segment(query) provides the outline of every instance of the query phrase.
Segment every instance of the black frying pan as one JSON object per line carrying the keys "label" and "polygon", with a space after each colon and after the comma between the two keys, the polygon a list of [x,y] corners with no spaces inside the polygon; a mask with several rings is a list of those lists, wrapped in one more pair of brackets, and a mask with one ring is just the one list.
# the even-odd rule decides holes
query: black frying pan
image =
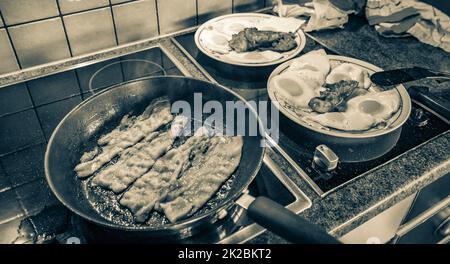
{"label": "black frying pan", "polygon": [[[263,159],[265,148],[261,147],[262,133],[257,136],[249,136],[245,133],[242,157],[238,168],[227,184],[231,187],[223,196],[213,196],[206,206],[190,217],[173,224],[162,218],[154,218],[145,224],[140,225],[108,219],[100,214],[92,205],[92,198],[87,199],[85,183],[76,177],[73,169],[84,152],[94,146],[99,136],[106,133],[116,126],[124,115],[131,112],[137,114],[143,111],[152,99],[165,95],[169,96],[172,102],[179,100],[188,101],[194,110],[193,101],[193,93],[201,93],[203,101],[215,100],[224,105],[226,101],[245,101],[240,96],[221,86],[191,78],[174,77],[152,77],[129,82],[114,86],[89,98],[76,107],[62,120],[53,133],[48,144],[45,159],[45,170],[48,183],[56,196],[64,205],[81,217],[112,232],[119,232],[123,236],[133,239],[137,237],[156,238],[189,236],[213,223],[218,220],[219,213],[224,210],[231,210],[236,207],[236,200],[240,197],[257,174]],[[336,243],[335,239],[316,227],[298,217],[290,211],[268,199],[260,197],[248,204],[248,214],[257,222],[294,242]],[[245,111],[246,122],[257,119],[255,111]]]}

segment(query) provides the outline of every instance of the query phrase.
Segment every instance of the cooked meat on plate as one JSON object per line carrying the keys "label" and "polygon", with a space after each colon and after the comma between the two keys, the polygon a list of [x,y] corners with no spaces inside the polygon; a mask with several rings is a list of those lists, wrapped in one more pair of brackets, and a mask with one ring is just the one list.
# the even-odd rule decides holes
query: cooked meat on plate
{"label": "cooked meat on plate", "polygon": [[128,209],[133,213],[135,222],[145,223],[153,211],[157,210],[162,213],[172,222],[177,221],[196,212],[218,191],[220,187],[232,174],[236,169],[240,161],[243,142],[241,137],[214,135],[205,127],[198,129],[194,135],[185,135],[185,129],[192,120],[183,116],[173,116],[170,111],[170,102],[168,98],[163,97],[153,100],[140,116],[125,116],[117,127],[99,139],[96,146],[91,150],[86,151],[80,159],[80,163],[74,169],[79,178],[88,178],[88,188],[100,188],[112,191],[120,205]]}
{"label": "cooked meat on plate", "polygon": [[251,28],[246,28],[238,33],[233,35],[231,40],[228,43],[232,49],[238,52],[244,52],[258,50],[271,50],[281,52],[289,51],[295,48],[297,45],[295,38],[296,37],[294,33],[289,33],[270,31],[259,30],[253,27]]}
{"label": "cooked meat on plate", "polygon": [[200,45],[216,58],[243,63],[251,64],[266,63],[278,60],[290,54],[289,51],[296,49],[300,43],[298,36],[295,32],[303,23],[296,19],[274,17],[231,17],[208,23],[201,30],[198,38]]}

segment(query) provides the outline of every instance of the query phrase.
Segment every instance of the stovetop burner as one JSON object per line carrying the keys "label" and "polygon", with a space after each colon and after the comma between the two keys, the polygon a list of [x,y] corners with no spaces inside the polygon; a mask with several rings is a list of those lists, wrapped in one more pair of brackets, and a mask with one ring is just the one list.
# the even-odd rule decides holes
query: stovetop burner
{"label": "stovetop burner", "polygon": [[[450,129],[448,122],[441,119],[432,113],[425,107],[413,101],[413,108],[411,117],[404,125],[399,141],[393,149],[381,157],[369,161],[348,163],[340,162],[337,168],[330,172],[324,172],[313,165],[313,158],[315,149],[318,145],[302,140],[292,130],[284,129],[281,123],[278,143],[274,146],[319,195],[323,196],[333,191],[347,183],[359,177],[381,165],[398,157],[402,154],[444,132]],[[259,78],[252,77],[247,79],[241,78],[237,81],[232,79],[233,73],[230,74],[230,70],[225,71],[221,71],[217,64],[214,66],[206,56],[202,55],[195,45],[194,36],[195,32],[191,32],[174,38],[173,41],[195,64],[201,68],[208,77],[213,81],[235,90],[249,100],[268,100],[267,97],[266,85],[268,77],[267,72],[261,72]],[[307,36],[307,42],[302,54],[317,49],[325,49],[328,54],[332,54],[339,55],[316,42]]]}
{"label": "stovetop burner", "polygon": [[[21,204],[25,213],[9,220],[7,224],[0,223],[0,232],[11,234],[11,238],[7,238],[10,243],[70,243],[111,242],[104,239],[109,235],[97,227],[82,220],[68,211],[50,192],[44,179],[40,179],[37,183],[31,181],[30,186],[36,185],[48,191],[49,202],[34,199],[30,193],[29,198],[18,198],[14,203]],[[68,73],[68,72],[80,78],[80,96],[83,100],[88,98],[94,93],[118,83],[146,76],[166,75],[190,76],[188,72],[179,61],[166,51],[164,47],[159,45],[118,57],[100,61],[92,61],[88,65],[84,64],[67,71],[53,74],[48,77],[38,78],[44,82],[49,78],[58,78]],[[287,207],[297,213],[311,206],[311,202],[301,191],[276,165],[267,155],[256,180],[250,185],[248,190],[250,195],[264,195]],[[243,209],[234,214],[227,215],[211,228],[189,238],[176,242],[191,243],[243,243],[261,234],[265,229],[248,220]],[[22,193],[29,190],[28,184],[8,187],[8,194],[15,191]],[[33,160],[43,160],[44,152],[33,151]],[[14,159],[15,164],[9,164],[9,166],[21,166],[20,159]],[[35,146],[31,145],[20,150],[21,151],[33,150]],[[37,169],[43,172],[43,161],[41,167]],[[17,153],[13,152],[7,155],[14,155]],[[49,87],[53,83],[46,83]],[[13,237],[15,233],[18,237]]]}

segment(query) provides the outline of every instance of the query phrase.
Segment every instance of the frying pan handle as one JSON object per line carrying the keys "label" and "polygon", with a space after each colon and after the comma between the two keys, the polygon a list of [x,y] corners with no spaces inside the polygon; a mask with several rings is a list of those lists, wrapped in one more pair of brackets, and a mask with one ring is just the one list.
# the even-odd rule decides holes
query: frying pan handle
{"label": "frying pan handle", "polygon": [[257,223],[269,230],[293,243],[314,244],[339,244],[340,242],[335,238],[331,236],[322,229],[299,216],[277,203],[266,197],[257,197],[248,207],[248,216]]}

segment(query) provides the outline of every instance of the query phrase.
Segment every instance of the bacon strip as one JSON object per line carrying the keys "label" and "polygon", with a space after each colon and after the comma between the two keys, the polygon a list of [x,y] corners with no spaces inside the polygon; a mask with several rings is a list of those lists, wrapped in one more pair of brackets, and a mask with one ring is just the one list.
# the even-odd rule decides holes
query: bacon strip
{"label": "bacon strip", "polygon": [[168,195],[168,199],[174,199],[166,203],[160,205],[166,216],[172,223],[178,220],[194,213],[204,205],[218,190],[222,184],[226,181],[239,165],[243,143],[242,137],[234,137],[216,136],[211,139],[211,147],[202,160],[188,170],[185,175],[180,178],[177,183],[177,188]]}
{"label": "bacon strip", "polygon": [[136,181],[129,190],[125,192],[120,200],[120,204],[130,209],[134,215],[137,222],[144,222],[157,203],[165,198],[169,190],[169,188],[176,180],[179,174],[186,169],[189,164],[189,157],[203,151],[208,145],[208,137],[203,135],[204,136],[194,136],[190,138],[182,145],[177,148],[171,150],[158,160],[150,171]]}
{"label": "bacon strip", "polygon": [[74,169],[78,176],[82,178],[90,176],[106,164],[116,157],[121,155],[124,151],[126,149],[134,145],[140,141],[147,135],[155,131],[162,126],[167,124],[173,120],[173,116],[170,111],[170,101],[166,98],[163,97],[153,100],[140,116],[135,118],[127,116],[123,118],[119,126],[107,134],[103,136],[98,140],[98,144],[103,146],[100,154],[88,161],[85,154],[82,156],[81,163],[77,165]]}

